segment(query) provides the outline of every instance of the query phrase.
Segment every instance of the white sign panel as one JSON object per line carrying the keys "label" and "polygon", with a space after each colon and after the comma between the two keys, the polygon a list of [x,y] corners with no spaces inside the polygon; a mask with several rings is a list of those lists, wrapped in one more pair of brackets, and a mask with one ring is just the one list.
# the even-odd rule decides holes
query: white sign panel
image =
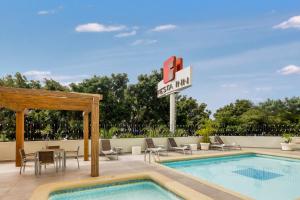
{"label": "white sign panel", "polygon": [[178,92],[192,85],[191,72],[192,74],[191,67],[188,67],[176,72],[175,77],[175,79],[165,84],[162,80],[158,83],[157,92],[157,97],[163,97],[168,95],[172,93]]}

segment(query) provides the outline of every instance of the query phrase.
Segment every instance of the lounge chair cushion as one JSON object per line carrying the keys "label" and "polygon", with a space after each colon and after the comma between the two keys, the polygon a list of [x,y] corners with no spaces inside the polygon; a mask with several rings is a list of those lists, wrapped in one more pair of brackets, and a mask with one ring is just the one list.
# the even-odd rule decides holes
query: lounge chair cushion
{"label": "lounge chair cushion", "polygon": [[102,151],[102,153],[107,155],[112,154],[116,154],[118,153],[112,150],[108,150],[106,151]]}

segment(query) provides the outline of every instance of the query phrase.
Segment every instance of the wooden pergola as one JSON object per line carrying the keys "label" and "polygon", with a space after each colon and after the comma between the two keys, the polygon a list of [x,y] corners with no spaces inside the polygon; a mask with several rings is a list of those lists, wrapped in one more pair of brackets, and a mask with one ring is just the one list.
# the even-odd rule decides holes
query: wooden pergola
{"label": "wooden pergola", "polygon": [[102,99],[102,95],[68,92],[52,91],[37,89],[26,89],[16,88],[0,87],[0,108],[3,107],[7,108],[16,112],[16,166],[21,166],[21,158],[19,153],[19,149],[24,148],[24,113],[26,109],[56,110],[83,111],[84,152],[84,160],[89,161],[89,113],[91,113],[91,176],[94,177],[99,176],[99,103]]}

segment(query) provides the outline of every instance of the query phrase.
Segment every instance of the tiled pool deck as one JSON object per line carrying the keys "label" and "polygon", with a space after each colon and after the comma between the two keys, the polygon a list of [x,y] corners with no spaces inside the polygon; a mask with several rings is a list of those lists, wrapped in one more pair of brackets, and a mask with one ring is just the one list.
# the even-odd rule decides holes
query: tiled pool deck
{"label": "tiled pool deck", "polygon": [[[37,186],[47,183],[75,180],[90,178],[90,162],[85,162],[80,159],[80,169],[77,169],[77,165],[76,160],[67,160],[67,168],[65,172],[60,172],[56,173],[53,167],[50,165],[44,173],[44,169],[41,176],[35,176],[32,165],[27,168],[25,173],[19,176],[19,168],[15,167],[13,162],[5,163],[0,163],[0,200],[20,200],[29,199],[32,193]],[[149,171],[154,171],[164,175],[194,190],[204,194],[214,199],[231,200],[235,200],[242,199],[220,188],[218,189],[189,177],[152,163],[152,164],[145,163],[143,155],[136,155],[134,156],[127,154],[120,156],[118,161],[108,161],[104,158],[100,158],[100,172],[101,176],[105,176],[122,174]],[[216,151],[196,151],[193,156],[188,155],[184,155],[177,153],[171,153],[166,157],[161,157],[162,160],[168,159],[175,159],[203,156],[209,156],[223,154],[239,153],[242,151],[228,151],[224,152]],[[284,152],[278,149],[243,149],[243,151],[248,151],[262,153],[291,156],[300,158],[300,151]]]}

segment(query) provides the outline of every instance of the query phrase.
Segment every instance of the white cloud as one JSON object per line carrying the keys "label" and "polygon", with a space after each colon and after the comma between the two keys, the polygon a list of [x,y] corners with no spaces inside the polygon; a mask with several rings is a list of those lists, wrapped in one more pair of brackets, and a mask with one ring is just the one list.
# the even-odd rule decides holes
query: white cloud
{"label": "white cloud", "polygon": [[134,30],[130,32],[118,33],[120,34],[115,35],[115,37],[119,38],[128,37],[136,35],[137,32]]}
{"label": "white cloud", "polygon": [[283,69],[278,70],[279,73],[283,75],[299,74],[300,74],[300,66],[292,65],[288,65],[282,68]]}
{"label": "white cloud", "polygon": [[41,10],[40,12],[39,10],[37,14],[40,15],[46,15],[53,14],[55,13],[51,10]]}
{"label": "white cloud", "polygon": [[159,32],[172,30],[177,28],[177,26],[172,24],[165,24],[167,25],[163,25],[157,26],[150,31],[156,32]]}
{"label": "white cloud", "polygon": [[49,71],[41,71],[31,70],[33,71],[28,71],[23,73],[24,76],[25,74],[25,76],[34,78],[38,80],[43,80],[43,79],[48,77],[51,76],[51,72]]}
{"label": "white cloud", "polygon": [[51,15],[57,13],[58,11],[63,9],[63,6],[60,6],[54,9],[46,10],[41,10],[36,13],[39,15]]}
{"label": "white cloud", "polygon": [[134,46],[139,45],[148,45],[157,43],[157,40],[142,39],[140,39],[135,41],[130,45]]}
{"label": "white cloud", "polygon": [[75,29],[75,31],[80,32],[112,32],[124,30],[127,27],[123,25],[107,25],[96,23],[86,23],[88,24],[84,24],[78,25]]}
{"label": "white cloud", "polygon": [[280,29],[296,28],[300,28],[300,15],[298,16],[296,16],[292,17],[286,21],[283,22],[279,24],[274,26],[273,28]]}
{"label": "white cloud", "polygon": [[45,71],[31,70],[33,71],[28,71],[23,73],[28,79],[33,80],[44,81],[44,79],[52,79],[60,82],[64,85],[67,85],[73,82],[79,82],[77,81],[90,77],[87,75],[55,75],[53,74],[49,71]]}

